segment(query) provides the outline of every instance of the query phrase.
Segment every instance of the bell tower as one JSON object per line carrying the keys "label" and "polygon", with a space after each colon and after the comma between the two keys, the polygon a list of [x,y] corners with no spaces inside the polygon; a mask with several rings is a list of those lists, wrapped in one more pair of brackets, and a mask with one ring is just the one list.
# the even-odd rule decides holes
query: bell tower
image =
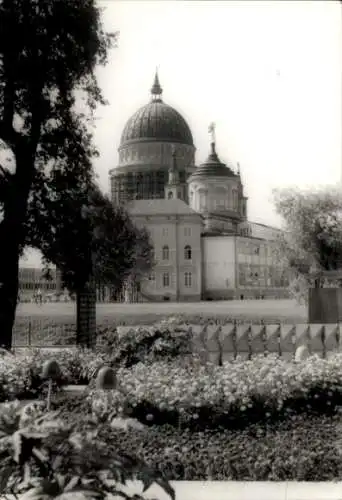
{"label": "bell tower", "polygon": [[165,187],[165,199],[182,199],[184,202],[185,196],[185,192],[186,186],[180,182],[179,172],[177,164],[177,154],[176,149],[173,145],[172,152],[172,163],[168,171],[168,181]]}

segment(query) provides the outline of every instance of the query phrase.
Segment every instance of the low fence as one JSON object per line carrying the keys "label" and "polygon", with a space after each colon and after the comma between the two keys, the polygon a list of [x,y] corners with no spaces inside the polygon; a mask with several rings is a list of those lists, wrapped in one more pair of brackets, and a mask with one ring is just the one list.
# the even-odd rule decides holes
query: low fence
{"label": "low fence", "polygon": [[73,345],[76,341],[76,325],[75,321],[71,320],[70,323],[52,321],[48,319],[20,317],[15,322],[13,330],[13,346],[19,347],[40,346]]}
{"label": "low fence", "polygon": [[[298,347],[306,346],[310,355],[315,354],[325,358],[335,352],[342,352],[342,326],[326,324],[240,324],[233,322],[222,325],[209,324],[203,325],[179,325],[179,328],[191,328],[193,334],[194,350],[202,354],[201,356],[217,364],[219,360],[226,361],[239,357],[246,360],[258,355],[276,354],[285,359],[292,359]],[[118,327],[118,333],[123,335],[129,331],[131,327]]]}
{"label": "low fence", "polygon": [[[223,361],[234,359],[238,356],[244,359],[250,359],[255,355],[274,353],[286,359],[291,359],[299,346],[306,346],[310,354],[317,354],[323,357],[327,357],[332,353],[338,351],[342,352],[341,324],[288,324],[278,323],[266,324],[263,320],[259,323],[234,320],[220,323],[212,321],[201,324],[188,324],[176,325],[180,329],[191,329],[193,333],[194,349],[209,360],[217,362],[220,357]],[[75,334],[76,328],[74,323],[53,324],[39,319],[29,321],[14,330],[13,346],[20,348],[35,347],[54,348],[71,347],[75,345]],[[119,336],[137,328],[148,329],[153,327],[147,325],[139,326],[116,326]],[[112,322],[108,322],[103,331],[109,326],[111,330],[115,327]],[[98,334],[97,343],[101,343],[101,329]]]}

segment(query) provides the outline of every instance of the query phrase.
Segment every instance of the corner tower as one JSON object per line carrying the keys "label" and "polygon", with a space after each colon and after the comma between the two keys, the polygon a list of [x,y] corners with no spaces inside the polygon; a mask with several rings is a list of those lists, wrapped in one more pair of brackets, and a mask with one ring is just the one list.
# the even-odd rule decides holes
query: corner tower
{"label": "corner tower", "polygon": [[245,220],[246,200],[243,194],[243,187],[241,181],[240,175],[235,173],[231,167],[221,162],[216,151],[215,125],[211,123],[209,130],[211,135],[210,148],[210,152],[207,160],[198,167],[188,180],[188,186],[190,202],[190,207],[203,215],[205,223],[205,230],[208,232],[220,232],[236,234],[240,223]]}
{"label": "corner tower", "polygon": [[173,147],[172,154],[172,163],[169,169],[168,174],[168,181],[165,187],[165,199],[180,199],[186,202],[188,201],[187,194],[187,185],[185,181],[181,182],[180,175],[178,168],[177,159],[177,151],[175,147]]}

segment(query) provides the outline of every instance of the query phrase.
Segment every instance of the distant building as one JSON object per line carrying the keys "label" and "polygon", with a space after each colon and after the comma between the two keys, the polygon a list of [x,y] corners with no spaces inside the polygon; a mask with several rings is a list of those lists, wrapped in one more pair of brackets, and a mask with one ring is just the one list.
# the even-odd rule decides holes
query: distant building
{"label": "distant building", "polygon": [[162,91],[157,73],[151,92],[151,101],[136,112],[125,125],[118,150],[119,154],[119,164],[109,172],[113,204],[125,206],[136,224],[145,226],[149,230],[154,246],[156,265],[152,272],[138,286],[138,290],[126,289],[120,294],[127,301],[143,300],[150,301],[170,300],[182,301],[278,297],[287,297],[288,271],[281,267],[274,254],[273,249],[281,233],[280,229],[247,221],[247,198],[244,193],[239,167],[222,163],[217,154],[214,125],[210,126],[211,140],[210,153],[206,161],[199,165],[195,165],[195,148],[191,131],[185,120],[177,111],[162,100]]}
{"label": "distant building", "polygon": [[182,199],[174,199],[136,200],[127,204],[127,208],[137,226],[144,226],[149,230],[155,249],[154,257],[157,265],[143,283],[140,291],[143,298],[147,300],[197,301],[201,299],[202,291],[202,259],[201,236],[203,229],[203,221],[201,215],[192,210]]}
{"label": "distant building", "polygon": [[24,267],[19,267],[19,293],[21,302],[31,301],[36,294],[40,291],[43,298],[49,296],[53,296],[62,292],[61,287],[60,273],[53,267],[49,272],[49,279],[46,277],[42,268]]}

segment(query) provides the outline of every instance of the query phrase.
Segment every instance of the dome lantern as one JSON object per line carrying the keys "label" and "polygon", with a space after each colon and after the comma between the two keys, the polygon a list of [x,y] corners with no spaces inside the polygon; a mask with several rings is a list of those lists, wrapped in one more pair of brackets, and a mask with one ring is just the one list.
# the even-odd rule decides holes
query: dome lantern
{"label": "dome lantern", "polygon": [[233,171],[231,167],[221,162],[216,151],[215,125],[213,122],[209,127],[208,131],[211,137],[210,146],[210,152],[206,161],[196,168],[195,172],[189,177],[188,182],[200,177],[205,178],[221,177],[232,178],[237,178],[237,175]]}
{"label": "dome lantern", "polygon": [[156,102],[160,102],[163,100],[161,99],[162,93],[163,91],[159,81],[158,70],[156,70],[154,81],[153,85],[151,89],[152,101]]}

